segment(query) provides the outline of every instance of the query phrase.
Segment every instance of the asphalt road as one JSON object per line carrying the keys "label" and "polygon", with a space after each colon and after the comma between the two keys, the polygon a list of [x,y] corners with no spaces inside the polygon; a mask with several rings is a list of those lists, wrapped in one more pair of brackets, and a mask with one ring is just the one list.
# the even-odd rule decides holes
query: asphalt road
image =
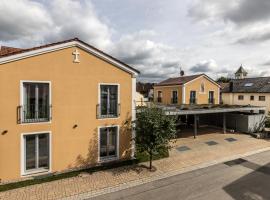
{"label": "asphalt road", "polygon": [[270,151],[268,151],[242,159],[227,163],[218,164],[210,167],[175,176],[145,184],[117,192],[104,195],[93,198],[95,200],[114,200],[118,199],[133,200],[173,200],[177,199],[186,200],[186,199],[193,200],[197,199],[204,200],[229,200],[233,199],[238,200],[270,200]]}

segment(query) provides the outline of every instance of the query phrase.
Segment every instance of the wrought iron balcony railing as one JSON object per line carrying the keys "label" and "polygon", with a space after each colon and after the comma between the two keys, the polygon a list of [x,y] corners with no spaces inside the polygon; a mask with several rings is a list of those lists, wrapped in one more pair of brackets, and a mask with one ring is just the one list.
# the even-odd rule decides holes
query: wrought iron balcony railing
{"label": "wrought iron balcony railing", "polygon": [[51,114],[52,109],[52,105],[39,105],[32,104],[28,105],[18,106],[17,113],[18,119],[18,123],[34,123],[45,122],[49,122],[52,118]]}
{"label": "wrought iron balcony railing", "polygon": [[120,116],[121,110],[121,104],[118,104],[114,107],[110,109],[109,109],[106,107],[102,108],[100,104],[97,104],[96,107],[96,113],[97,119],[108,118],[115,118]]}

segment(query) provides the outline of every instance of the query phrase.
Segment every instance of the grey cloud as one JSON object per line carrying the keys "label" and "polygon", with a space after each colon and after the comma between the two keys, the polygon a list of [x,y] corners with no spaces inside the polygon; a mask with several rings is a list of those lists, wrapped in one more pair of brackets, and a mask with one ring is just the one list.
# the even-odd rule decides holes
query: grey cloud
{"label": "grey cloud", "polygon": [[237,24],[246,25],[257,22],[266,21],[270,18],[270,11],[269,13],[270,7],[270,1],[268,0],[242,0],[234,9],[230,10],[226,13],[224,14],[224,18],[233,22]]}
{"label": "grey cloud", "polygon": [[208,72],[213,71],[209,68],[208,63],[204,63],[206,64],[196,64],[195,66],[191,67],[190,71],[195,72],[195,73],[198,72]]}
{"label": "grey cloud", "polygon": [[270,32],[265,32],[267,33],[261,33],[263,34],[258,33],[253,34],[243,37],[239,39],[234,43],[239,44],[250,44],[254,43],[263,42],[270,40]]}
{"label": "grey cloud", "polygon": [[242,26],[249,25],[254,23],[266,21],[270,19],[270,0],[230,0],[232,1],[224,0],[206,0],[204,1],[197,1],[189,8],[188,15],[195,20],[199,21],[206,20],[211,20],[220,19],[226,22],[231,22],[237,25]]}
{"label": "grey cloud", "polygon": [[79,37],[83,40],[103,49],[109,48],[111,44],[110,31],[107,25],[100,21],[94,10],[94,9],[90,1],[55,0],[46,2],[38,1],[20,0],[22,1],[12,0],[7,1],[0,1],[0,41],[11,42],[15,41],[25,47],[28,47],[75,37]]}

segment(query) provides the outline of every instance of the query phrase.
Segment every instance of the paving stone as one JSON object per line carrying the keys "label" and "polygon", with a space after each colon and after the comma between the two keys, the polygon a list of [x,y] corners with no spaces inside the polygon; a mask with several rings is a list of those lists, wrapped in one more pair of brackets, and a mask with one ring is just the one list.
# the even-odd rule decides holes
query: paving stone
{"label": "paving stone", "polygon": [[[154,161],[153,164],[157,169],[155,172],[151,172],[141,165],[148,166],[148,163],[143,163],[140,165],[127,166],[93,173],[82,177],[76,177],[59,180],[38,185],[34,185],[5,192],[0,192],[0,199],[16,200],[31,199],[82,199],[85,197],[89,198],[101,194],[109,193],[107,191],[116,191],[163,178],[175,175],[190,170],[195,169],[199,166],[206,166],[210,164],[218,163],[222,159],[226,157],[232,157],[246,154],[248,152],[255,151],[266,148],[270,148],[270,142],[266,140],[260,140],[241,134],[223,134],[216,132],[209,134],[198,135],[197,140],[192,137],[182,138],[176,141],[175,146],[177,147],[170,151],[170,157],[163,159]],[[220,145],[209,148],[205,143],[210,141],[214,141]],[[227,142],[227,138],[234,138],[240,142]],[[179,153],[183,147],[186,147],[193,150],[186,150],[185,153]]]}

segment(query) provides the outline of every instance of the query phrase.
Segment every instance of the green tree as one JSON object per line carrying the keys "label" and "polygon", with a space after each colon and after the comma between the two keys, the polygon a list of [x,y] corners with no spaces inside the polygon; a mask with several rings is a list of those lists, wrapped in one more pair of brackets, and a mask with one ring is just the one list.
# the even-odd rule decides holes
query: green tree
{"label": "green tree", "polygon": [[152,165],[153,155],[157,153],[162,150],[169,150],[171,147],[171,140],[176,138],[176,131],[175,118],[170,116],[165,115],[163,110],[156,107],[151,108],[139,108],[136,121],[136,136],[135,140],[136,144],[136,150],[140,152],[146,152],[149,156],[149,167],[152,171]]}
{"label": "green tree", "polygon": [[227,83],[231,81],[231,78],[227,77],[224,77],[223,76],[219,77],[216,81],[218,82]]}

